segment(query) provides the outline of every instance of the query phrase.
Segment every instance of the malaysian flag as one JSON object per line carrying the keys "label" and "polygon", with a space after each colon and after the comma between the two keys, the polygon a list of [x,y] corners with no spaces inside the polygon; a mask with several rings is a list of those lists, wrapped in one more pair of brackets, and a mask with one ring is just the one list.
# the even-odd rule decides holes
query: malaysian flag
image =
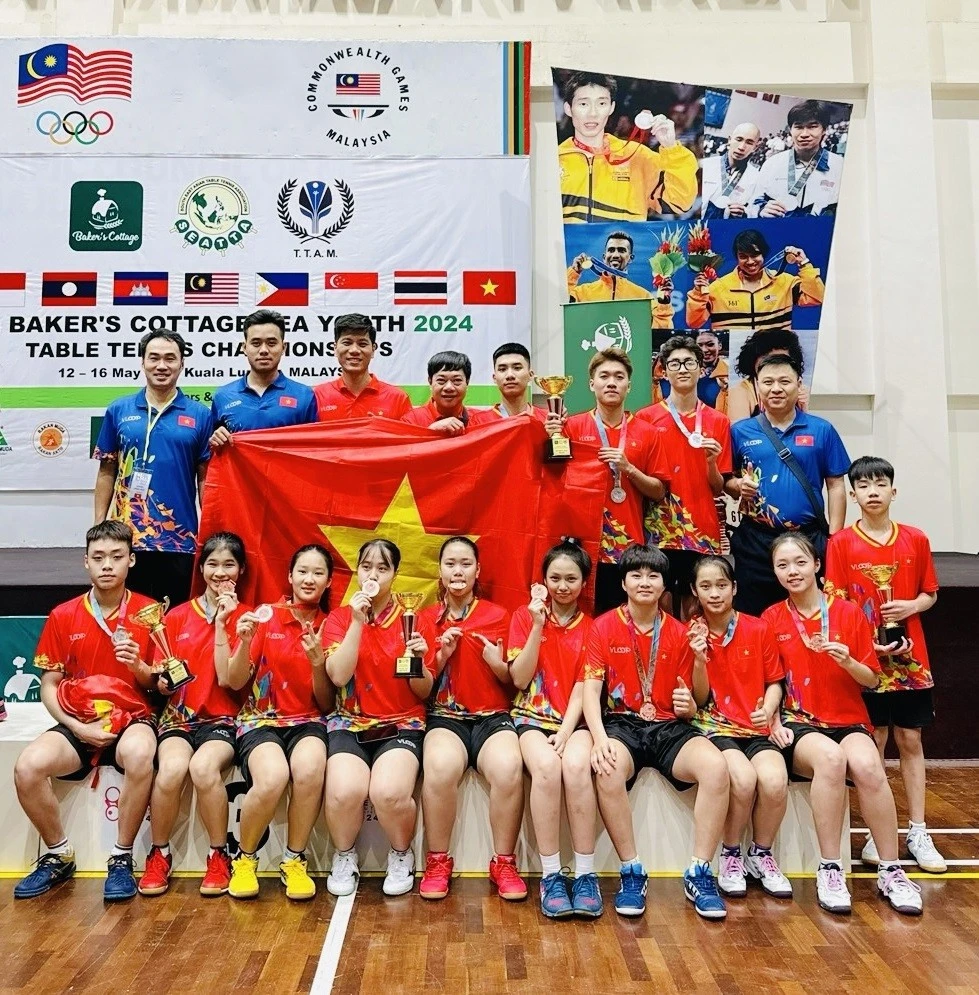
{"label": "malaysian flag", "polygon": [[81,104],[97,98],[111,97],[132,99],[132,53],[120,50],[99,50],[87,55],[74,45],[52,44],[19,57],[18,105],[28,104],[58,94],[65,94]]}
{"label": "malaysian flag", "polygon": [[186,273],[184,284],[184,303],[202,305],[237,305],[239,296],[239,273]]}
{"label": "malaysian flag", "polygon": [[336,75],[336,96],[380,96],[380,74],[374,73],[345,73]]}

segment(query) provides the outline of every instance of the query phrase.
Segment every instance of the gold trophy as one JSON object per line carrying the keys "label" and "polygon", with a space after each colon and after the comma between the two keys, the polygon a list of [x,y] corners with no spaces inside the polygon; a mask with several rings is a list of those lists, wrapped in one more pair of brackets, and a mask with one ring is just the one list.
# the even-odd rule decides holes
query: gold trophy
{"label": "gold trophy", "polygon": [[159,672],[171,693],[195,679],[195,675],[190,672],[186,662],[175,657],[169,645],[168,636],[163,619],[169,607],[169,597],[164,597],[163,601],[148,605],[129,617],[132,622],[150,630],[150,637],[161,656],[158,666],[163,667]]}
{"label": "gold trophy", "polygon": [[[424,599],[424,594],[416,592],[395,593],[395,598],[403,610],[401,621],[403,635],[406,645],[415,635],[416,611]],[[397,658],[395,668],[395,676],[409,679],[423,677],[423,662],[422,657],[409,654],[406,648],[405,654]]]}
{"label": "gold trophy", "polygon": [[[538,376],[534,379],[547,396],[547,404],[549,413],[563,415],[565,408],[563,396],[573,382],[573,376]],[[565,460],[572,458],[571,440],[559,431],[555,434],[551,435],[545,447],[545,461],[551,461]]]}
{"label": "gold trophy", "polygon": [[[893,593],[891,582],[898,568],[898,563],[891,564],[871,564],[860,567],[861,572],[870,579],[875,586],[878,598],[878,613],[881,604],[893,600]],[[900,642],[906,638],[907,632],[905,625],[899,621],[886,621],[881,618],[881,622],[876,631],[877,643],[884,646]]]}

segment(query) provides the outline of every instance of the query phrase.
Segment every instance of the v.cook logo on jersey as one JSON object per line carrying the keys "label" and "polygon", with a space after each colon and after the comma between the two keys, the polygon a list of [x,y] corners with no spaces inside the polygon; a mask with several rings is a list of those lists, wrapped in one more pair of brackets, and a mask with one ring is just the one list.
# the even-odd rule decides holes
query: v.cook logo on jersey
{"label": "v.cook logo on jersey", "polygon": [[410,104],[410,90],[405,71],[398,61],[381,50],[367,46],[350,46],[337,49],[325,55],[309,77],[306,90],[307,110],[312,113],[325,112],[326,137],[341,146],[358,149],[378,146],[390,138],[394,112],[408,112]]}

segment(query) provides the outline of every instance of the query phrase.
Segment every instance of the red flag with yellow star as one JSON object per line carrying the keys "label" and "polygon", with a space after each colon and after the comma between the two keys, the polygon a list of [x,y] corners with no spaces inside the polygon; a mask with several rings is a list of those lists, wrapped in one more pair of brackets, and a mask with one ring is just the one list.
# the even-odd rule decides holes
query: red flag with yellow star
{"label": "red flag with yellow star", "polygon": [[[330,602],[333,607],[346,602],[356,589],[356,554],[363,543],[375,537],[389,538],[401,548],[402,562],[394,590],[424,592],[428,604],[436,598],[438,548],[447,536],[463,533],[478,542],[480,553],[480,584],[487,598],[512,609],[528,602],[530,584],[539,579],[540,564],[546,550],[566,536],[579,537],[594,562],[597,558],[607,469],[595,460],[576,459],[555,464],[543,462],[546,433],[537,419],[515,417],[473,428],[460,437],[444,438],[422,428],[378,418],[239,433],[212,458],[206,480],[199,538],[202,542],[217,531],[232,530],[244,538],[249,566],[239,585],[239,600],[250,605],[278,600],[288,589],[288,564],[293,551],[308,543],[320,543],[332,551],[335,566]],[[588,444],[574,443],[582,452]]]}

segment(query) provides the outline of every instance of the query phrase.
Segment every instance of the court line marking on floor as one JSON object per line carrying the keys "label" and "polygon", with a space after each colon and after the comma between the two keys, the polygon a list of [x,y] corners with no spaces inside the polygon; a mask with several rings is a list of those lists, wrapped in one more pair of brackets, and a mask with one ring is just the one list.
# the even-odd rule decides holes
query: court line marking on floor
{"label": "court line marking on floor", "polygon": [[316,971],[308,995],[329,995],[332,989],[338,967],[343,945],[359,884],[359,879],[352,895],[338,897],[324,941]]}

